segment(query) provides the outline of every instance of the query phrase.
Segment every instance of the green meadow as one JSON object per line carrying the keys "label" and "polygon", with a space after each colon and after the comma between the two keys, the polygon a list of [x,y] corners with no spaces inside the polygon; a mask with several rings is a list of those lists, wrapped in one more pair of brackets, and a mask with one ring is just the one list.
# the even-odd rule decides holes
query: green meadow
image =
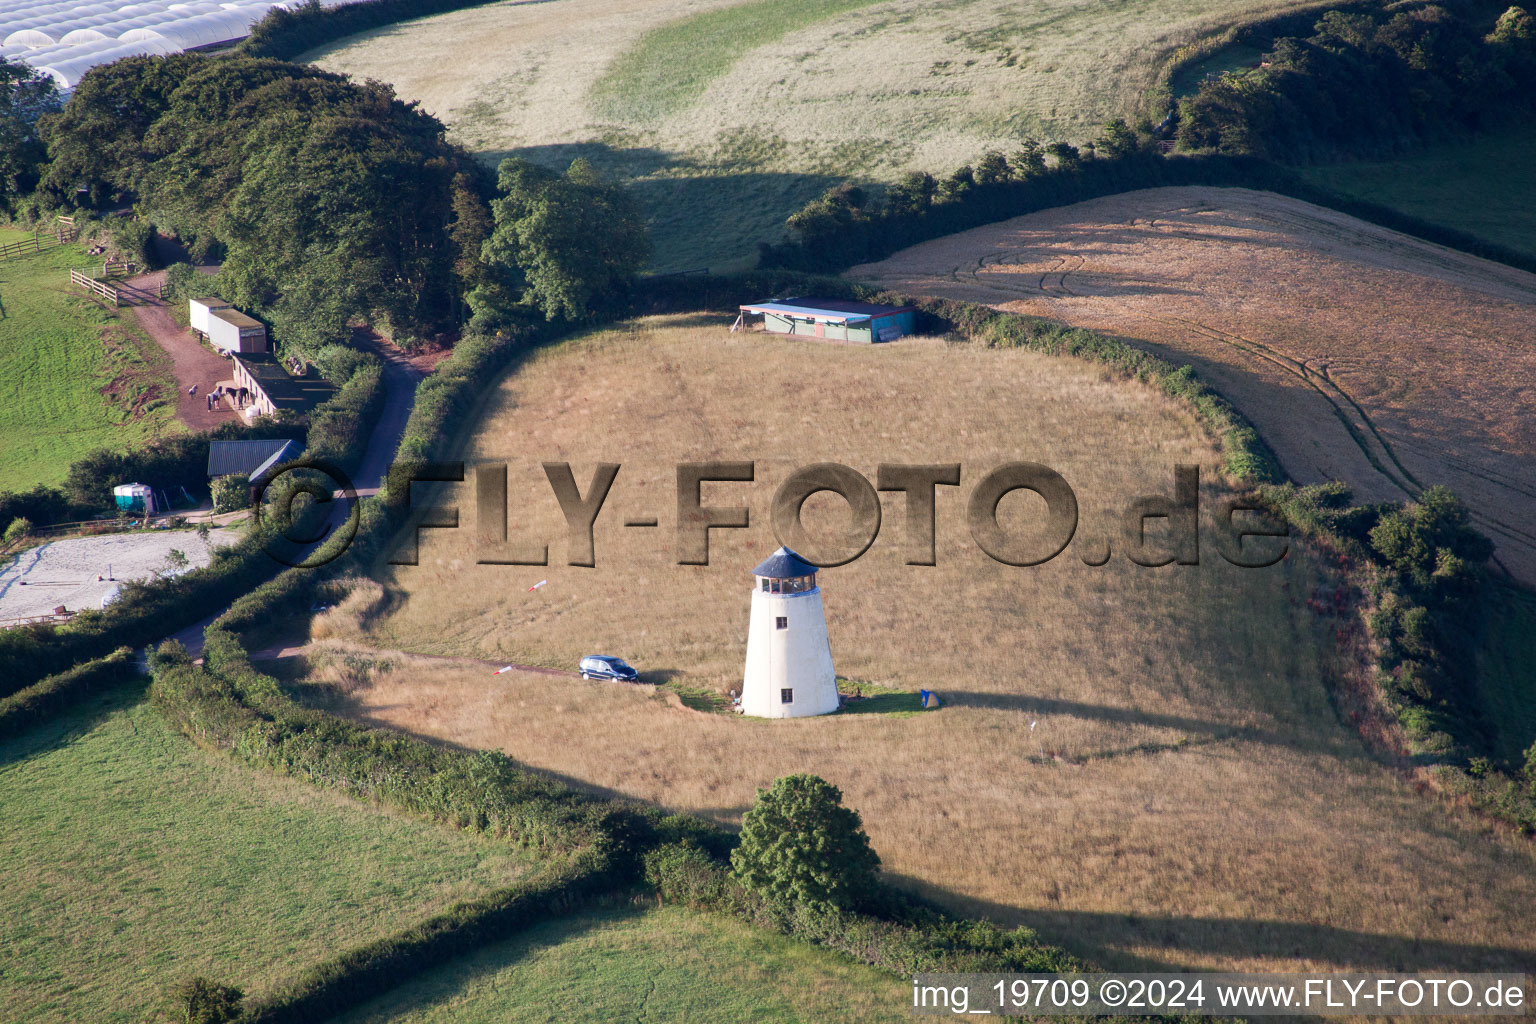
{"label": "green meadow", "polygon": [[670,907],[655,909],[622,908],[585,913],[549,922],[415,978],[371,1003],[337,1019],[334,1024],[534,1024],[608,1024],[619,1021],[704,1021],[737,1024],[818,1024],[829,1021],[896,1022],[908,1020],[909,985],[836,955],[727,918]]}
{"label": "green meadow", "polygon": [[[174,420],[175,384],[167,355],[137,327],[131,312],[88,297],[69,284],[69,267],[84,268],[100,258],[86,255],[77,245],[66,245],[0,261],[0,438],[0,490],[20,490],[61,481],[71,462],[97,447],[120,448],[182,428]],[[30,232],[0,227],[0,244],[32,237]]]}
{"label": "green meadow", "polygon": [[0,746],[0,855],[7,879],[0,892],[0,1018],[9,1024],[142,1022],[151,1017],[169,983],[197,973],[246,985],[253,996],[341,949],[396,932],[456,902],[509,884],[526,866],[508,846],[375,809],[286,778],[244,768],[225,755],[201,750],[170,728],[136,688],[131,693],[95,699],[77,713],[45,723]]}

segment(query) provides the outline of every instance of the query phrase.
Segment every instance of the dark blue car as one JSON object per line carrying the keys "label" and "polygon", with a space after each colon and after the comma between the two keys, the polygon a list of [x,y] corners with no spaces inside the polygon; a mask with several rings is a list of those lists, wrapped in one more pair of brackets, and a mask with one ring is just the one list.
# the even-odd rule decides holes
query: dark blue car
{"label": "dark blue car", "polygon": [[629,682],[637,681],[638,675],[637,671],[620,658],[608,656],[589,656],[582,659],[579,666],[580,673],[583,679],[608,679]]}

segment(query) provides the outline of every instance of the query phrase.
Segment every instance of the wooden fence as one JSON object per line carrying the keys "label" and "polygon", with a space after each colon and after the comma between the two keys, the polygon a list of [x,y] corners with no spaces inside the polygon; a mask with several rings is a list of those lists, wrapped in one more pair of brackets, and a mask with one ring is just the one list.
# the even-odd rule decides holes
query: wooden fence
{"label": "wooden fence", "polygon": [[16,242],[0,244],[0,260],[36,253],[74,240],[76,233],[73,217],[59,217],[57,226],[51,232],[43,232],[40,227],[34,229],[33,237]]}
{"label": "wooden fence", "polygon": [[118,289],[94,278],[78,270],[70,269],[70,276],[71,283],[82,287],[102,297],[110,300],[115,307],[121,305]]}

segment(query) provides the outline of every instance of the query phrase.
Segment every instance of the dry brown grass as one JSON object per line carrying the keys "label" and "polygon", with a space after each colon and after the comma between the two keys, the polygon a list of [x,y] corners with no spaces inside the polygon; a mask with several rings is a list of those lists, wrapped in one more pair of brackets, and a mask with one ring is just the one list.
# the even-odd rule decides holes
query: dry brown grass
{"label": "dry brown grass", "polygon": [[1400,500],[1433,483],[1448,484],[1470,504],[1479,526],[1496,541],[1501,563],[1526,583],[1536,582],[1536,530],[1529,513],[1536,499],[1536,354],[1529,341],[1536,316],[1536,276],[1439,247],[1292,199],[1242,189],[1166,188],[1129,193],[1033,214],[914,247],[878,263],[850,269],[849,276],[910,292],[977,301],[1116,333],[1194,366],[1256,423],[1294,480],[1343,479],[1365,500]]}
{"label": "dry brown grass", "polygon": [[[479,566],[470,489],[442,496],[464,508],[463,530],[425,532],[419,565],[383,574],[391,605],[364,642],[480,661],[390,653],[391,671],[337,669],[374,656],[337,640],[324,648],[332,706],[361,718],[476,747],[489,747],[591,787],[735,822],[758,787],[787,772],[814,771],[835,782],[861,812],[889,874],[966,910],[1033,924],[1073,948],[1117,965],[1471,967],[1531,965],[1536,885],[1532,850],[1426,798],[1368,756],[1329,707],[1326,631],[1304,608],[1320,571],[1299,553],[1269,571],[1240,571],[1207,554],[1199,567],[1138,568],[1119,558],[1094,569],[1067,555],[1036,569],[1007,568],[980,556],[963,531],[961,495],[940,491],[938,567],[901,564],[901,502],[889,502],[880,539],[863,560],[822,573],[834,657],[843,676],[938,689],[947,706],[915,717],[847,716],[773,723],[686,711],[647,688],[491,669],[509,661],[570,667],[582,653],[622,653],[653,678],[724,687],[739,679],[752,564],[774,545],[765,524],[768,499],[786,467],[830,458],[872,474],[877,461],[963,461],[967,493],[982,471],[1006,459],[1031,458],[1059,468],[1078,490],[1088,534],[1133,495],[1167,490],[1173,461],[1216,461],[1187,412],[1164,397],[1071,360],[918,341],[870,349],[726,334],[723,324],[652,320],[543,351],[492,390],[469,455],[510,462],[515,524],[521,539],[564,536],[538,462],[569,458],[582,485],[596,460],[624,464],[597,527],[597,569]],[[671,565],[674,462],[717,457],[756,459],[756,484],[706,486],[707,503],[751,505],[754,529],[715,532],[710,567]],[[628,515],[659,514],[660,529],[624,529]]]}

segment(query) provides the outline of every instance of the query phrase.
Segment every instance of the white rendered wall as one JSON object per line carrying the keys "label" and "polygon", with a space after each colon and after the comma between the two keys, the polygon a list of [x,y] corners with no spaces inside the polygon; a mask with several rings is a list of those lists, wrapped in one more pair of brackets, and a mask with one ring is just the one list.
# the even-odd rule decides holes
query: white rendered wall
{"label": "white rendered wall", "polygon": [[[802,717],[830,713],[839,707],[834,670],[819,587],[797,594],[777,594],[761,591],[760,586],[753,593],[741,709],[748,715],[770,718]],[[780,690],[793,688],[793,704],[782,704]],[[788,629],[776,629],[776,618],[787,617]]]}

